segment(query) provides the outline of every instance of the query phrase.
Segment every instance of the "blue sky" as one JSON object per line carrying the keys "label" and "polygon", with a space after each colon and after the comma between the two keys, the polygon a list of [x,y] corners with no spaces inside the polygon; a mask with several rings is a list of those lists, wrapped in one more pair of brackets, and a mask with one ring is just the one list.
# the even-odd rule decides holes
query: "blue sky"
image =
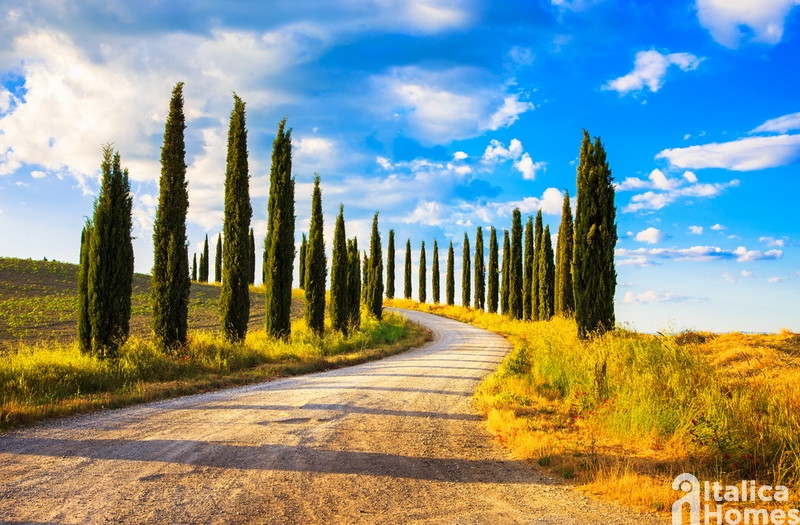
{"label": "blue sky", "polygon": [[511,210],[518,206],[526,217],[542,207],[545,222],[557,231],[564,190],[575,195],[575,169],[583,127],[603,141],[617,186],[617,320],[644,331],[691,328],[721,331],[800,330],[800,222],[796,219],[800,149],[799,0],[642,2],[603,0],[500,2],[429,0],[347,0],[331,2],[210,2],[6,0],[0,8],[0,255],[77,261],[83,217],[91,215],[103,145],[113,142],[133,178],[135,270],[148,273],[152,264],[152,231],[163,128],[172,85],[185,81],[190,253],[197,251],[206,233],[213,239],[221,228],[226,132],[234,91],[246,101],[255,232],[264,239],[271,145],[279,120],[286,115],[293,132],[298,232],[307,231],[314,172],[321,173],[328,240],[340,202],[344,204],[348,233],[367,245],[372,214],[379,209],[384,242],[389,229],[395,229],[400,263],[406,238],[411,238],[416,271],[420,241],[425,240],[429,262],[434,238],[440,243],[442,263],[451,239],[459,256],[465,230],[473,242],[476,226],[510,227]]}

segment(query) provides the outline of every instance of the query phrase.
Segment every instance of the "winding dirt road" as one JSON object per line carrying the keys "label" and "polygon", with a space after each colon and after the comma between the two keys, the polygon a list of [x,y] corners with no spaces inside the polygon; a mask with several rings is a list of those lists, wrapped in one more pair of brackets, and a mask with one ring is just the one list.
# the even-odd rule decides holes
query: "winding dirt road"
{"label": "winding dirt road", "polygon": [[566,524],[650,524],[664,521],[591,500],[536,472],[522,462],[513,460],[492,439],[470,401],[480,378],[496,368],[510,347],[500,336],[447,319],[408,310],[407,317],[432,329],[436,339],[419,349],[379,361],[343,369],[57,421],[0,436],[0,520],[4,523],[67,524],[94,523],[268,523],[283,524],[374,523],[399,524],[422,523],[496,524],[517,523]]}

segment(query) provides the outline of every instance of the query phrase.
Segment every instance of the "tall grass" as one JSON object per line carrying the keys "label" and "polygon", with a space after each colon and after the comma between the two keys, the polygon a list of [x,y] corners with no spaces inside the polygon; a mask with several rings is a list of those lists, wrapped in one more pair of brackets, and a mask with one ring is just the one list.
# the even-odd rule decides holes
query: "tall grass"
{"label": "tall grass", "polygon": [[272,378],[353,364],[399,352],[423,341],[428,334],[401,316],[389,314],[380,322],[370,318],[365,319],[360,330],[346,338],[328,328],[322,337],[313,334],[301,320],[293,322],[291,339],[284,341],[269,339],[263,331],[248,334],[244,342],[232,344],[212,332],[192,332],[187,345],[178,352],[165,352],[152,342],[133,337],[121,347],[118,359],[102,360],[80,353],[77,343],[61,344],[22,345],[0,357],[0,430],[43,418],[126,404]]}
{"label": "tall grass", "polygon": [[420,309],[462,320],[507,336],[514,347],[497,371],[485,379],[474,396],[500,441],[522,457],[534,459],[567,479],[574,479],[595,491],[611,491],[613,498],[665,511],[676,497],[668,485],[679,472],[693,472],[703,479],[726,481],[753,479],[772,485],[782,484],[800,489],[800,377],[795,361],[800,352],[800,337],[790,332],[768,335],[674,333],[656,336],[619,329],[591,341],[578,340],[574,321],[557,317],[547,322],[510,321],[504,317],[456,307],[421,305]]}

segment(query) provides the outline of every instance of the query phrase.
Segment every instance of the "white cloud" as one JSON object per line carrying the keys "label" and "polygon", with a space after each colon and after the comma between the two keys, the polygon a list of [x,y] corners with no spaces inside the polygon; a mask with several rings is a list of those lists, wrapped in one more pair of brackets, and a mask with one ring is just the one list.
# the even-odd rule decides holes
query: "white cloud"
{"label": "white cloud", "polygon": [[674,189],[680,185],[681,181],[672,179],[668,179],[665,174],[658,169],[654,169],[650,174],[649,178],[652,182],[655,189],[664,190],[669,191]]}
{"label": "white cloud", "polygon": [[517,139],[512,139],[508,148],[498,140],[492,139],[484,152],[482,159],[485,161],[489,161],[494,162],[512,159],[517,159],[523,154],[523,148],[521,142]]}
{"label": "white cloud", "polygon": [[716,231],[722,231],[726,229],[727,228],[718,223],[711,226],[710,229]]}
{"label": "white cloud", "polygon": [[770,119],[750,132],[751,133],[763,133],[767,132],[784,133],[788,131],[800,129],[800,112],[786,115],[774,119]]}
{"label": "white cloud", "polygon": [[541,209],[543,213],[551,215],[560,215],[563,203],[564,194],[556,188],[546,188],[541,198],[531,197],[527,197],[519,201],[513,201],[501,204],[496,206],[500,215],[505,216],[510,215],[514,208],[519,207],[522,214],[533,213]]}
{"label": "white cloud", "polygon": [[776,284],[787,281],[789,279],[785,277],[772,277],[767,279],[770,284]]}
{"label": "white cloud", "polygon": [[735,276],[728,272],[724,272],[722,275],[726,282],[732,283],[736,283],[737,282],[737,278]]}
{"label": "white cloud", "polygon": [[666,192],[659,193],[650,191],[632,197],[630,203],[622,209],[627,213],[654,210],[658,210],[674,202],[681,197],[694,197],[709,198],[719,196],[726,188],[738,186],[739,181],[735,179],[727,183],[703,184],[696,184]]}
{"label": "white cloud", "polygon": [[601,88],[605,90],[614,90],[623,95],[633,91],[640,91],[646,87],[652,92],[657,92],[663,85],[667,70],[670,65],[675,65],[684,71],[695,70],[703,59],[689,53],[676,53],[664,55],[654,50],[637,52],[634,64],[634,68],[631,73],[608,82]]}
{"label": "white cloud", "polygon": [[457,151],[453,156],[454,160],[463,160],[467,158],[468,158],[468,156],[465,152],[461,151]]}
{"label": "white cloud", "polygon": [[6,112],[10,109],[13,98],[13,95],[6,89],[2,86],[0,86],[0,115]]}
{"label": "white cloud", "polygon": [[759,238],[759,242],[765,242],[769,248],[774,246],[781,247],[785,247],[785,239],[776,239],[772,237],[764,236]]}
{"label": "white cloud", "polygon": [[643,304],[661,302],[684,302],[692,298],[690,297],[676,294],[673,292],[668,292],[660,293],[650,290],[637,295],[629,291],[624,295],[623,303],[638,303]]}
{"label": "white cloud", "polygon": [[786,165],[791,163],[800,157],[800,135],[780,135],[765,137],[748,137],[729,142],[698,145],[683,148],[665,149],[656,155],[656,159],[666,159],[672,167],[687,169],[720,168],[738,171],[751,171]]}
{"label": "white cloud", "polygon": [[[634,177],[628,177],[621,183],[615,183],[615,190],[620,191],[636,190],[646,188],[651,189],[664,190],[666,191],[673,190],[683,184],[685,180],[677,179],[669,179],[660,169],[654,169],[648,176],[647,181]],[[694,183],[698,180],[695,176],[693,181],[684,175],[684,179]]]}
{"label": "white cloud", "polygon": [[663,232],[653,227],[650,227],[636,234],[635,239],[640,242],[644,242],[650,244],[656,244],[666,239],[668,237]]}
{"label": "white cloud", "polygon": [[391,162],[387,159],[383,157],[379,156],[376,157],[376,162],[380,165],[385,169],[389,170],[392,166]]}
{"label": "white cloud", "polygon": [[696,174],[690,171],[686,171],[683,176],[688,182],[692,183],[696,183],[698,179],[697,178]]}
{"label": "white cloud", "polygon": [[537,172],[546,170],[547,162],[539,161],[534,163],[528,153],[524,153],[520,159],[514,162],[513,167],[522,173],[524,180],[534,180]]}
{"label": "white cloud", "polygon": [[779,43],[783,35],[785,19],[795,6],[800,4],[799,0],[760,0],[756,1],[740,0],[697,0],[696,6],[700,25],[707,29],[715,41],[729,48],[736,48],[745,35],[739,27],[748,26],[752,32],[752,41],[772,45]]}
{"label": "white cloud", "polygon": [[533,104],[529,102],[523,102],[519,101],[519,93],[505,97],[503,105],[496,111],[492,114],[488,121],[481,126],[483,129],[496,130],[502,127],[508,128],[519,119],[519,115],[535,108]]}
{"label": "white cloud", "polygon": [[429,202],[420,202],[415,209],[405,220],[406,223],[417,223],[432,226],[441,226],[447,219],[446,212],[448,211],[446,207],[440,203],[433,201]]}
{"label": "white cloud", "polygon": [[32,178],[38,179],[45,178],[47,174],[43,172],[38,170],[33,170],[31,173]]}
{"label": "white cloud", "polygon": [[703,232],[703,227],[701,226],[691,225],[693,226],[689,226],[688,231],[689,234],[701,235]]}
{"label": "white cloud", "polygon": [[693,246],[689,248],[661,248],[617,249],[614,254],[623,260],[617,264],[646,266],[654,264],[657,259],[683,261],[704,262],[716,260],[734,259],[738,262],[747,262],[759,260],[777,260],[782,258],[783,253],[779,250],[770,250],[763,253],[757,250],[749,250],[741,246],[734,250],[727,250],[714,246]]}
{"label": "white cloud", "polygon": [[636,177],[627,177],[623,182],[619,183],[614,183],[616,191],[624,191],[641,189],[650,187],[651,183],[647,181],[640,179]]}

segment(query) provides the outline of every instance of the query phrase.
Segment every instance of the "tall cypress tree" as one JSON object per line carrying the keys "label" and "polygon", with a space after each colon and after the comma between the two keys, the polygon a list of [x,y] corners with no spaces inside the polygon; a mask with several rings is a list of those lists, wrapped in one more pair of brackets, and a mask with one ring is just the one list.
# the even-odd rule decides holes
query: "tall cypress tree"
{"label": "tall cypress tree", "polygon": [[510,288],[509,284],[511,251],[508,230],[504,229],[503,242],[502,267],[502,276],[501,274],[502,283],[500,293],[500,303],[502,315],[510,316],[509,305]]}
{"label": "tall cypress tree", "polygon": [[448,252],[446,274],[446,305],[454,305],[454,254],[452,241],[450,241]]}
{"label": "tall cypress tree", "polygon": [[485,274],[484,257],[483,234],[482,228],[478,225],[476,233],[475,249],[474,272],[474,305],[476,309],[484,310],[485,306]]}
{"label": "tall cypress tree", "polygon": [[209,276],[209,251],[208,236],[206,233],[204,243],[203,252],[201,256],[201,264],[200,281],[206,283],[208,282]]}
{"label": "tall cypress tree", "polygon": [[287,338],[291,331],[290,317],[293,268],[295,253],[295,203],[294,199],[295,181],[292,175],[292,162],[291,129],[285,130],[286,117],[280,121],[273,145],[268,204],[268,221],[265,245],[264,277],[265,289],[265,314],[267,334],[271,337]]}
{"label": "tall cypress tree", "polygon": [[412,299],[412,286],[411,282],[412,278],[411,250],[410,239],[407,240],[406,249],[404,263],[404,299]]}
{"label": "tall cypress tree", "polygon": [[191,281],[197,281],[197,254],[195,253],[194,252],[193,257],[191,275]]}
{"label": "tall cypress tree", "polygon": [[511,319],[521,319],[523,314],[522,293],[523,284],[522,265],[522,236],[521,213],[517,207],[512,213],[511,250],[511,254],[509,266],[509,311]]}
{"label": "tall cypress tree", "polygon": [[348,272],[349,266],[345,228],[345,223],[343,215],[343,205],[340,203],[340,209],[335,224],[332,251],[329,312],[333,329],[347,335],[350,320],[349,301],[349,276]]}
{"label": "tall cypress tree", "polygon": [[[119,153],[114,153],[110,145],[105,145],[103,152],[104,158],[101,166],[102,176],[100,192],[95,202],[91,232],[89,236],[88,295],[88,311],[91,330],[91,348],[94,355],[105,358],[115,357],[118,347],[128,338],[131,307],[133,268],[133,253],[131,233],[132,225],[132,199],[127,169],[121,170]],[[188,257],[184,251],[182,260],[177,264],[186,271],[179,276],[189,282]]]}
{"label": "tall cypress tree", "polygon": [[523,320],[530,320],[532,315],[532,296],[534,261],[533,221],[533,217],[529,216],[525,226],[524,235],[524,263],[523,292]]}
{"label": "tall cypress tree", "polygon": [[393,300],[395,293],[395,252],[394,231],[393,229],[389,231],[387,254],[387,269],[386,292],[386,297]]}
{"label": "tall cypress tree", "polygon": [[427,277],[426,260],[425,243],[423,239],[421,243],[421,248],[419,268],[419,288],[418,295],[420,303],[425,303],[427,299]]}
{"label": "tall cypress tree", "polygon": [[541,270],[542,262],[543,234],[542,212],[540,208],[537,213],[535,222],[534,233],[534,238],[535,248],[533,266],[532,301],[533,306],[532,311],[532,318],[535,320],[541,320],[540,314],[541,310],[540,303],[541,294],[540,292],[542,271]]}
{"label": "tall cypress tree", "polygon": [[462,256],[462,306],[468,308],[470,307],[471,295],[471,289],[470,285],[471,281],[471,272],[470,249],[469,239],[467,233],[465,232],[464,236]]}
{"label": "tall cypress tree", "polygon": [[357,240],[355,236],[352,240],[348,241],[348,307],[349,311],[348,322],[349,329],[356,332],[360,327],[361,288],[361,266],[360,255]]}
{"label": "tall cypress tree", "polygon": [[617,239],[615,216],[615,193],[612,174],[607,161],[605,151],[599,137],[595,137],[594,144],[590,141],[588,132],[584,130],[577,176],[578,198],[575,221],[575,241],[573,255],[573,284],[575,304],[575,314],[579,336],[584,338],[593,333],[598,333],[613,329],[615,320],[614,309],[614,297],[616,285],[616,274],[614,262],[614,251]]}
{"label": "tall cypress tree", "polygon": [[312,198],[312,207],[306,256],[305,299],[306,299],[305,316],[307,326],[315,333],[321,336],[324,332],[325,294],[325,288],[327,273],[325,250],[323,235],[323,216],[321,200],[320,177],[316,173]]}
{"label": "tall cypress tree", "polygon": [[255,242],[254,237],[254,233],[253,228],[250,228],[249,237],[249,278],[249,284],[255,284],[256,262]]}
{"label": "tall cypress tree", "polygon": [[91,323],[89,311],[89,273],[92,225],[88,218],[81,234],[81,243],[79,261],[78,288],[78,338],[80,350],[84,353],[91,353]]}
{"label": "tall cypress tree", "polygon": [[221,232],[218,236],[216,245],[215,256],[214,282],[221,283],[222,277],[222,253],[223,251],[222,236]]}
{"label": "tall cypress tree", "polygon": [[376,211],[373,219],[370,243],[369,267],[369,287],[366,301],[368,310],[380,321],[382,317],[383,281],[383,262],[381,240],[378,227],[378,220],[379,212]]}
{"label": "tall cypress tree", "polygon": [[489,258],[487,277],[487,305],[489,313],[497,313],[499,300],[499,282],[498,259],[498,242],[495,228],[491,227],[490,237]]}
{"label": "tall cypress tree", "polygon": [[361,264],[361,282],[362,284],[360,292],[360,299],[366,308],[367,306],[367,296],[369,288],[369,272],[370,266],[369,261],[369,257],[365,249],[363,256],[363,260]]}
{"label": "tall cypress tree", "polygon": [[546,321],[552,318],[554,313],[555,266],[554,268],[552,243],[550,234],[549,225],[547,225],[544,230],[542,238],[542,253],[540,259],[539,274],[539,314],[538,319]]}
{"label": "tall cypress tree", "polygon": [[307,249],[307,238],[304,232],[302,235],[301,245],[299,251],[299,289],[305,289],[305,261]]}
{"label": "tall cypress tree", "polygon": [[227,149],[223,230],[223,272],[220,294],[220,304],[221,326],[224,337],[231,341],[242,341],[246,335],[250,309],[249,283],[251,274],[250,225],[252,214],[249,190],[249,173],[247,143],[247,132],[245,122],[245,103],[234,93],[234,106],[230,118]]}
{"label": "tall cypress tree", "polygon": [[169,348],[185,344],[188,324],[188,307],[190,287],[186,230],[186,218],[189,207],[186,174],[184,131],[186,127],[183,109],[184,102],[182,90],[183,86],[181,81],[173,89],[169,112],[166,122],[161,157],[161,172],[159,186],[159,199],[153,230],[154,260],[151,284],[151,299],[153,330],[156,340],[162,345]]}
{"label": "tall cypress tree", "polygon": [[573,222],[568,190],[565,195],[562,207],[562,216],[558,234],[556,259],[555,292],[555,298],[554,302],[555,314],[567,317],[574,314],[574,302],[572,276],[573,238]]}
{"label": "tall cypress tree", "polygon": [[434,304],[438,304],[440,301],[440,272],[437,240],[435,238],[433,248],[432,275],[432,296]]}

